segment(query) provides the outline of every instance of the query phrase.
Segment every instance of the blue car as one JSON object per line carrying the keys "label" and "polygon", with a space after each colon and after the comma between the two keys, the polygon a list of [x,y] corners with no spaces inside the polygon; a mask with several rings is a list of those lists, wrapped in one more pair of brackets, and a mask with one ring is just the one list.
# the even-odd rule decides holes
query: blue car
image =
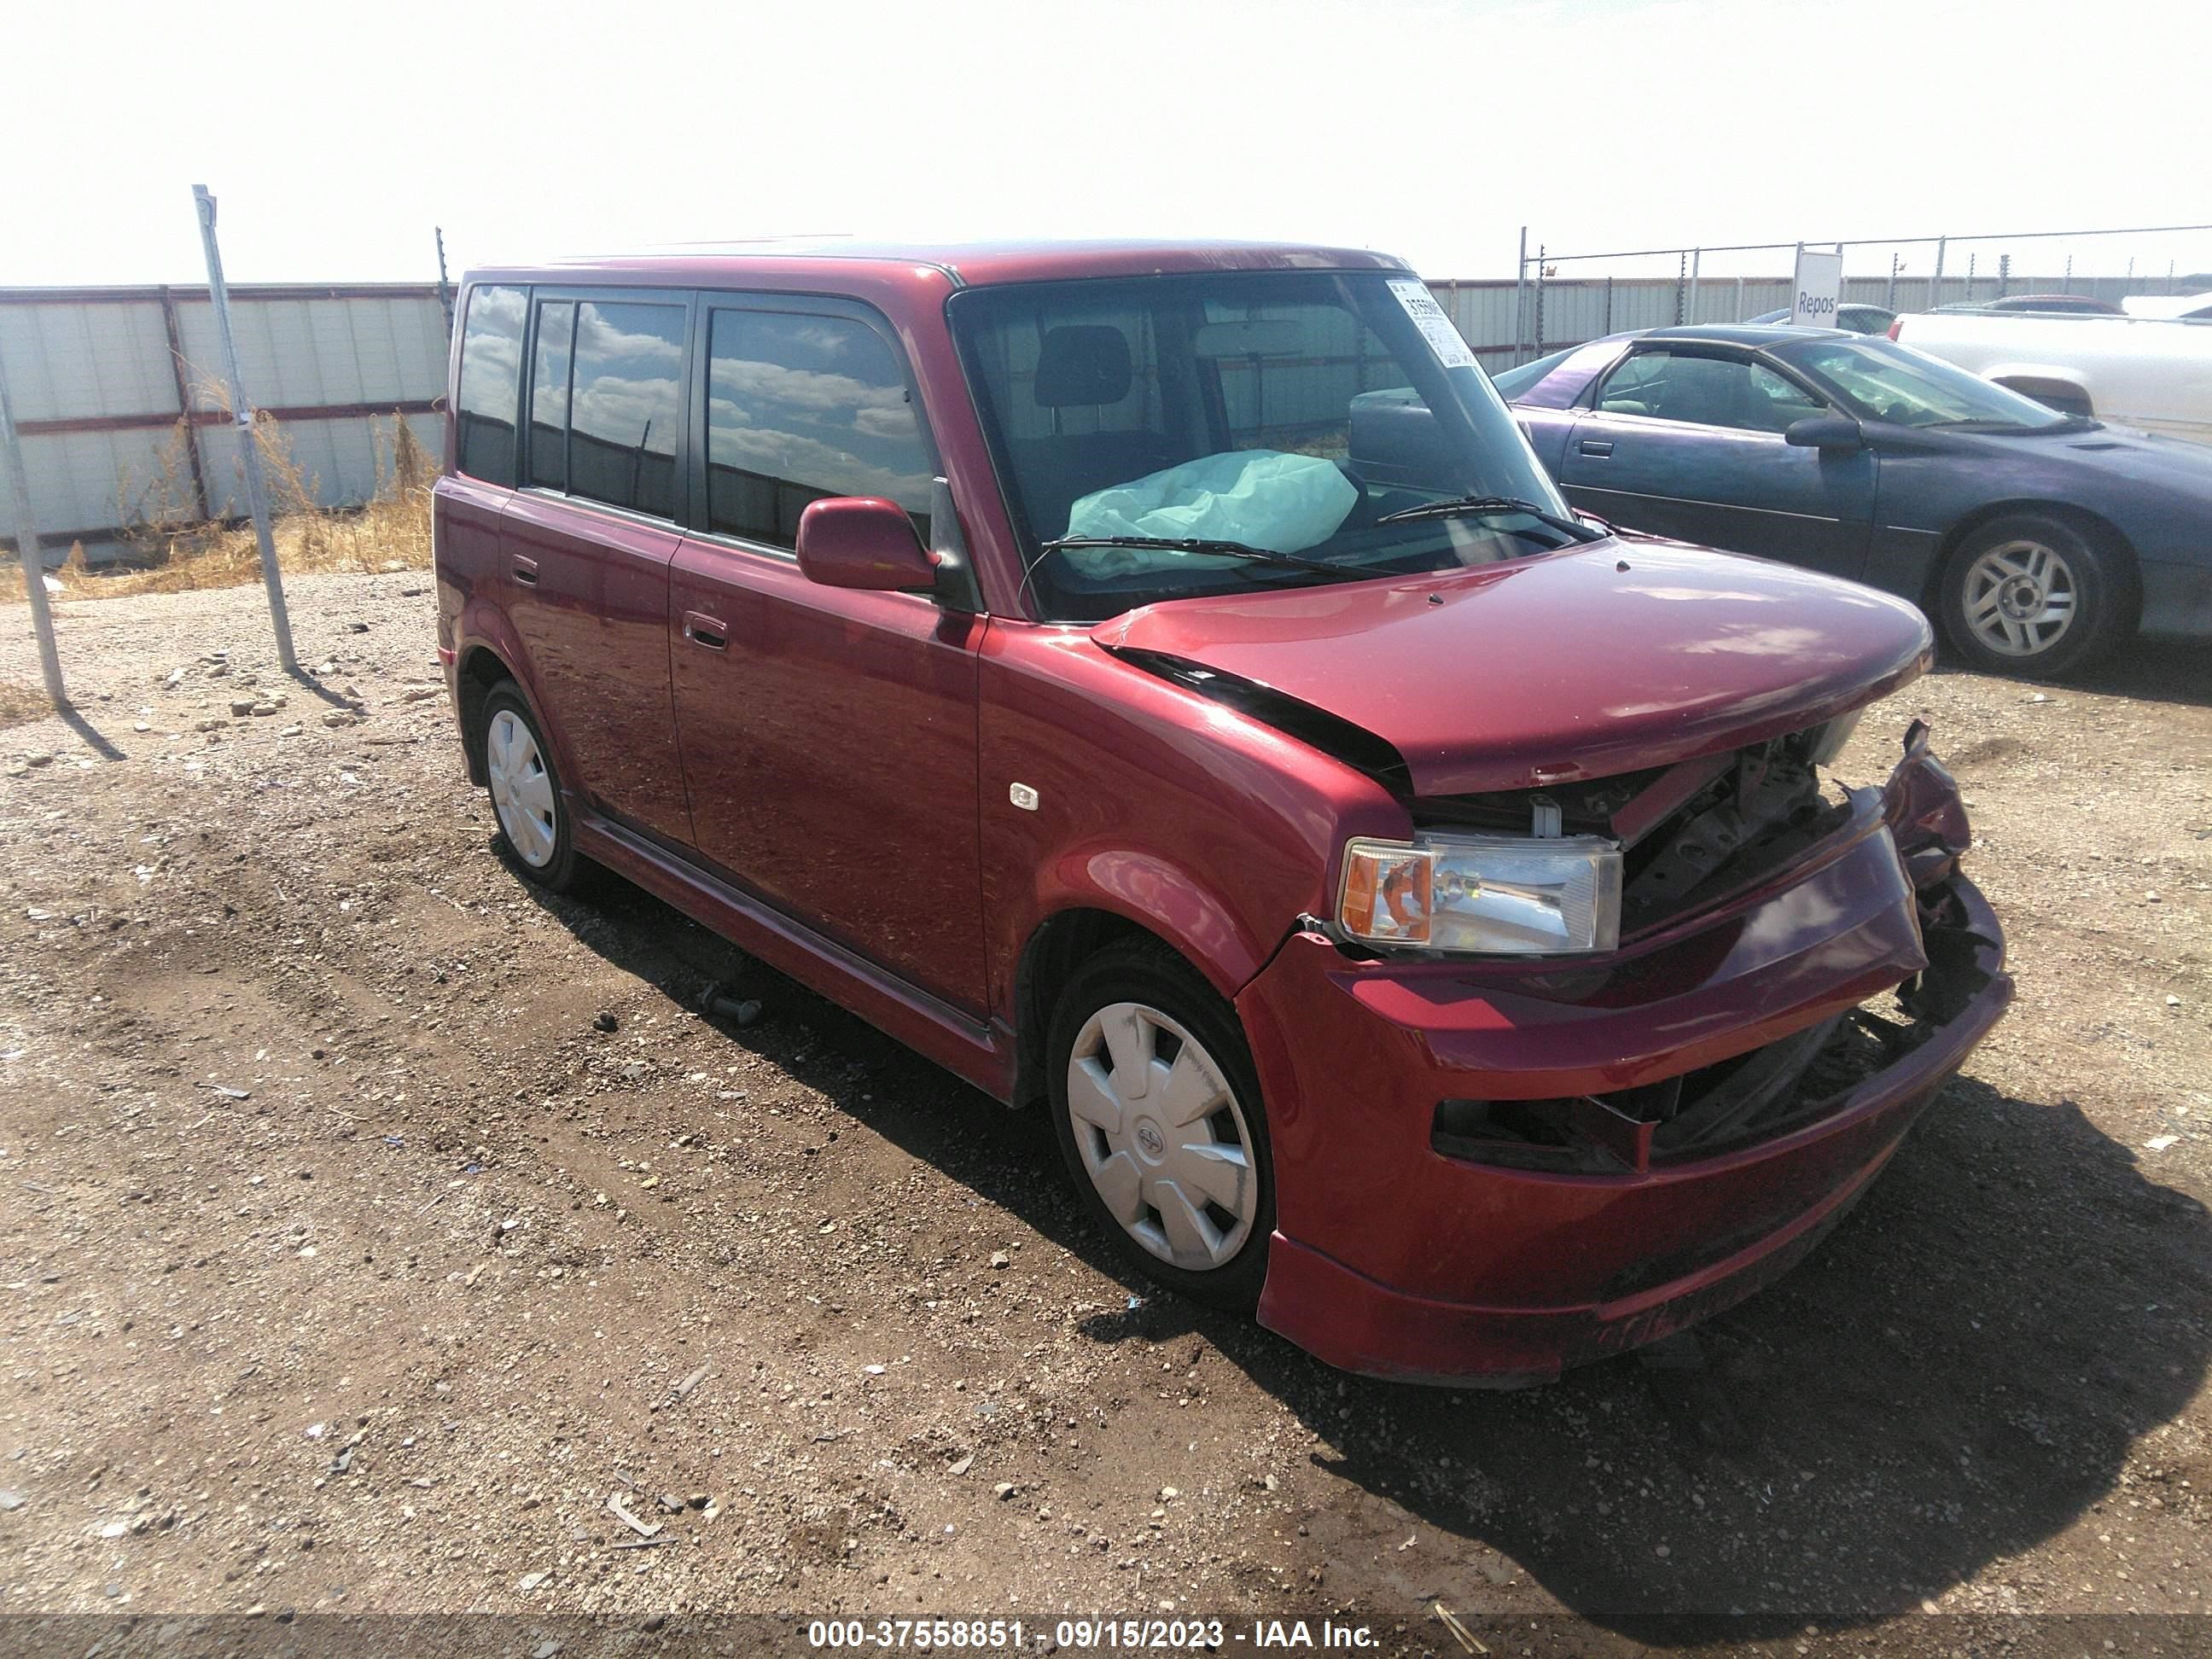
{"label": "blue car", "polygon": [[1497,375],[1539,457],[1576,506],[1622,527],[1808,566],[1911,598],[1936,617],[1960,656],[1984,670],[2057,678],[2086,667],[2133,635],[2212,639],[2212,448],[2064,415],[1906,346],[1839,331],[1735,325],[1668,328],[1608,337]]}

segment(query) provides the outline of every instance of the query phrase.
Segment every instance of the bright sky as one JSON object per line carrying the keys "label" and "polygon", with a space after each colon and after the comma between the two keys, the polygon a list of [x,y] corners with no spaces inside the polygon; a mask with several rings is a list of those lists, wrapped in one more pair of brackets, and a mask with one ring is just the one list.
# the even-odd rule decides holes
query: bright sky
{"label": "bright sky", "polygon": [[[1510,276],[1520,226],[1555,251],[2212,222],[2212,135],[2203,75],[2212,57],[2212,9],[2166,0],[1869,0],[1793,6],[1780,0],[788,0],[675,7],[465,0],[287,0],[276,4],[16,0],[5,27],[9,145],[0,167],[0,285],[204,281],[189,187],[204,181],[219,196],[225,265],[232,281],[426,280],[434,276],[432,225],[443,224],[452,264],[807,231],[932,237],[1128,234],[1283,238],[1380,247],[1407,256],[1429,276]],[[2131,239],[2075,252],[2081,270],[2212,269],[2212,237]],[[1886,252],[1849,268],[1886,270]]]}

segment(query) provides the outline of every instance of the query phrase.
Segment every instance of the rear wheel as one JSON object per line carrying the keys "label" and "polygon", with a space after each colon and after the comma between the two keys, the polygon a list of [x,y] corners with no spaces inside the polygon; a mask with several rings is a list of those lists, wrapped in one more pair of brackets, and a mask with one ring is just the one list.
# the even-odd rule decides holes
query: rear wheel
{"label": "rear wheel", "polygon": [[1188,965],[1163,946],[1140,943],[1109,946],[1073,975],[1051,1023],[1048,1061],[1056,1134],[1085,1206],[1137,1266],[1158,1281],[1209,1304],[1249,1311],[1259,1301],[1274,1214],[1270,1149],[1255,1076],[1234,1011]]}
{"label": "rear wheel", "polygon": [[526,878],[553,891],[566,891],[574,884],[581,861],[572,843],[569,817],[550,749],[517,688],[510,682],[497,686],[486,696],[479,731],[484,770],[505,848]]}
{"label": "rear wheel", "polygon": [[2065,520],[2042,515],[2013,515],[1984,525],[1960,544],[1947,565],[1942,587],[1942,617],[1946,633],[1962,657],[1985,672],[2056,678],[2085,668],[2113,648],[2128,621],[2125,568],[2112,553]]}

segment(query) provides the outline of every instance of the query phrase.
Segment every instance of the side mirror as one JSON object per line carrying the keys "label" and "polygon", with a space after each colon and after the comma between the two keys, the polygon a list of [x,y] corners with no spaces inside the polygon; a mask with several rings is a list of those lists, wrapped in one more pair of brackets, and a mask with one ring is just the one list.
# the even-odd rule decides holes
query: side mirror
{"label": "side mirror", "polygon": [[1784,434],[1786,444],[1828,451],[1857,451],[1865,447],[1865,439],[1857,422],[1842,416],[1825,416],[1803,418],[1790,425]]}
{"label": "side mirror", "polygon": [[797,560],[803,574],[811,580],[834,588],[895,591],[927,590],[936,586],[935,558],[922,546],[908,514],[887,499],[856,496],[821,499],[808,505],[800,515],[796,540]]}

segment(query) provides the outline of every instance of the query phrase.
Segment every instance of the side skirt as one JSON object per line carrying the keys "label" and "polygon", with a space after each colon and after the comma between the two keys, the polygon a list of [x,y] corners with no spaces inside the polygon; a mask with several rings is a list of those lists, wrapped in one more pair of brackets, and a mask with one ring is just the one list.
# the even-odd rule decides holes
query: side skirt
{"label": "side skirt", "polygon": [[773,966],[1004,1103],[1012,1100],[1013,1067],[1011,1034],[995,1024],[978,1022],[840,945],[572,799],[573,834],[578,849]]}

